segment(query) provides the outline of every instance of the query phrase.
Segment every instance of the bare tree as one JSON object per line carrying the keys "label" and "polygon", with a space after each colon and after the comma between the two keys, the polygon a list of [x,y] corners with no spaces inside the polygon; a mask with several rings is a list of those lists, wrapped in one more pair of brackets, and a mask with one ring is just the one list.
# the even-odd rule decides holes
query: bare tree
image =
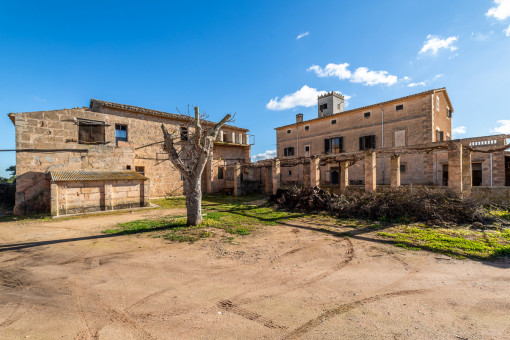
{"label": "bare tree", "polygon": [[[211,129],[203,128],[201,120],[205,115],[200,116],[199,107],[194,107],[194,117],[189,117],[189,122],[188,126],[180,127],[180,131],[169,132],[162,123],[161,127],[164,137],[163,149],[170,155],[170,160],[174,166],[178,169],[184,180],[184,189],[186,197],[187,219],[187,225],[199,225],[202,221],[202,211],[201,207],[202,197],[202,175],[206,164],[209,159],[212,161],[212,155],[213,145],[222,126],[232,121],[232,115],[228,114],[218,123]],[[194,130],[190,131],[191,126]]]}

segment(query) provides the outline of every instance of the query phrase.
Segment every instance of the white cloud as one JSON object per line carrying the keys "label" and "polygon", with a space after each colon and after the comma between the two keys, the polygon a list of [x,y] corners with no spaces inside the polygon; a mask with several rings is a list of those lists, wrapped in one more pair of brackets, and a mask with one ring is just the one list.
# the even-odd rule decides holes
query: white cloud
{"label": "white cloud", "polygon": [[510,120],[499,120],[497,123],[501,126],[494,128],[493,132],[496,132],[502,134],[510,134]]}
{"label": "white cloud", "polygon": [[444,76],[443,74],[438,74],[434,76],[433,80],[436,80]]}
{"label": "white cloud", "polygon": [[495,7],[490,8],[486,14],[486,16],[491,17],[493,17],[499,20],[503,20],[509,17],[510,17],[510,0],[494,0],[494,1],[497,6]]}
{"label": "white cloud", "polygon": [[310,34],[307,30],[306,32],[304,32],[298,35],[296,39],[300,39],[304,37],[309,35]]}
{"label": "white cloud", "polygon": [[267,150],[266,152],[252,156],[251,158],[252,162],[255,162],[260,160],[269,159],[276,157],[276,150]]}
{"label": "white cloud", "polygon": [[424,81],[415,83],[410,83],[406,86],[411,87],[422,86],[426,86],[426,82]]}
{"label": "white cloud", "polygon": [[[280,99],[277,97],[273,98],[266,104],[266,108],[270,110],[276,111],[294,108],[299,106],[308,107],[312,106],[317,105],[317,96],[328,93],[325,91],[320,91],[314,88],[304,85],[302,88],[291,94],[286,95]],[[352,97],[343,93],[346,108],[348,105],[348,100]]]}
{"label": "white cloud", "polygon": [[397,76],[389,74],[387,71],[372,71],[365,67],[359,67],[353,73],[348,69],[349,65],[348,63],[337,64],[329,63],[324,69],[317,65],[313,65],[306,70],[309,71],[313,71],[320,77],[337,77],[342,80],[347,79],[354,83],[361,83],[365,85],[371,86],[379,84],[384,84],[388,86],[394,85],[398,80]]}
{"label": "white cloud", "polygon": [[452,129],[452,133],[454,137],[455,136],[464,135],[465,134],[467,130],[465,126],[460,126]]}
{"label": "white cloud", "polygon": [[510,37],[510,24],[504,31],[505,35],[508,37]]}
{"label": "white cloud", "polygon": [[318,77],[331,77],[335,76],[342,80],[343,79],[350,79],[352,75],[350,70],[348,70],[349,63],[337,64],[329,63],[325,68],[321,68],[321,67],[317,65],[313,65],[306,70],[308,71],[312,71],[316,73]]}
{"label": "white cloud", "polygon": [[448,49],[451,51],[457,50],[457,48],[454,44],[458,39],[458,37],[449,37],[445,39],[441,39],[440,37],[433,35],[428,35],[426,40],[422,48],[419,52],[419,54],[423,54],[430,51],[432,55],[436,55],[440,49]]}
{"label": "white cloud", "polygon": [[394,85],[398,80],[397,76],[389,74],[387,71],[372,71],[365,67],[359,67],[355,71],[351,81],[355,83],[362,83],[365,85],[371,86],[379,84],[384,84],[388,86]]}
{"label": "white cloud", "polygon": [[283,110],[293,108],[299,106],[310,107],[316,105],[318,96],[326,93],[326,91],[318,91],[317,89],[308,87],[306,84],[302,88],[291,94],[286,95],[279,100],[279,97],[272,98],[266,105],[266,108],[270,110]]}

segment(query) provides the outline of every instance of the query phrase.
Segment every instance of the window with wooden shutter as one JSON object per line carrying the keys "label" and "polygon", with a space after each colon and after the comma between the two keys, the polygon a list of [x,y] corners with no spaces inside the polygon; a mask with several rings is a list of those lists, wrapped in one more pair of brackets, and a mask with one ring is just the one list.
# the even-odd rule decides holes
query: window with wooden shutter
{"label": "window with wooden shutter", "polygon": [[78,135],[79,133],[78,140],[79,144],[105,144],[105,128],[106,124],[100,121],[84,120],[79,119],[78,122]]}

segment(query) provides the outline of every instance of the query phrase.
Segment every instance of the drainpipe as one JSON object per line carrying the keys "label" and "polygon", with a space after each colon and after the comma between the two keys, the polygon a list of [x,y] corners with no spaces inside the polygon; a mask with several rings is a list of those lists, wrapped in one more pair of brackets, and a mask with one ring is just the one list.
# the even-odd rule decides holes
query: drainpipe
{"label": "drainpipe", "polygon": [[[384,113],[382,104],[381,104],[382,122],[382,139],[381,137],[382,148],[384,148]],[[382,183],[384,186],[385,182],[385,161],[384,156],[383,154],[382,161]]]}

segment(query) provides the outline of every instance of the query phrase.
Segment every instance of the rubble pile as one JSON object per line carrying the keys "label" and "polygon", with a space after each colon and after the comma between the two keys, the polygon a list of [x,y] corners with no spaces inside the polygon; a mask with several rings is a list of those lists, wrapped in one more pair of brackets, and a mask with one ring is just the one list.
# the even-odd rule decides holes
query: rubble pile
{"label": "rubble pile", "polygon": [[484,207],[470,199],[464,198],[448,189],[406,186],[406,187],[393,188],[374,193],[356,193],[346,196],[342,195],[338,196],[318,187],[301,189],[296,187],[288,189],[279,189],[276,194],[270,197],[270,202],[279,208],[292,211],[320,212],[324,211],[335,216],[349,218],[361,218],[377,220],[398,221],[405,220],[410,222],[419,221],[428,222],[471,223],[476,222],[491,223],[496,220]]}

